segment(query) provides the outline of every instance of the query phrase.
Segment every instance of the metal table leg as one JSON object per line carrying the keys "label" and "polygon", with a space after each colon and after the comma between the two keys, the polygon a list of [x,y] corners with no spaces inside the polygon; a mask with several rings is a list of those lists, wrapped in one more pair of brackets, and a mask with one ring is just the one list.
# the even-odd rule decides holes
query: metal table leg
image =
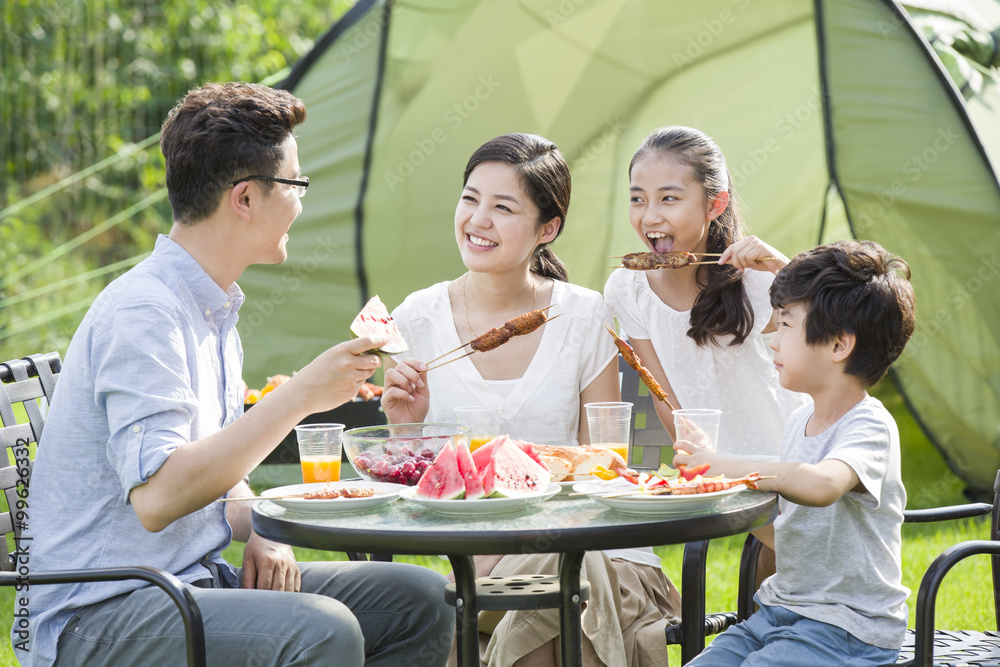
{"label": "metal table leg", "polygon": [[457,597],[456,602],[456,636],[457,658],[458,664],[463,667],[480,667],[478,647],[478,615],[475,599],[476,592],[475,571],[475,564],[472,556],[449,556],[455,579]]}
{"label": "metal table leg", "polygon": [[563,667],[582,667],[582,639],[580,581],[581,568],[585,551],[561,554],[559,571],[562,602],[560,609],[560,648]]}

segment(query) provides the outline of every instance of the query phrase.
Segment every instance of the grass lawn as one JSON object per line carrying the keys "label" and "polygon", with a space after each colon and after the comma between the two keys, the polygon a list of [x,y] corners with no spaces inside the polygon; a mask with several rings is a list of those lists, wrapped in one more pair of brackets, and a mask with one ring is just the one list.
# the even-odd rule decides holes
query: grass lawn
{"label": "grass lawn", "polygon": [[[962,482],[953,475],[910,417],[900,397],[888,383],[883,383],[874,392],[893,413],[899,425],[903,447],[903,477],[908,493],[907,507],[913,509],[965,503]],[[948,629],[994,629],[988,556],[967,559],[949,573],[938,597],[936,621],[938,627]],[[926,568],[943,550],[959,541],[974,539],[989,539],[989,518],[981,518],[937,524],[903,525],[903,582],[911,590],[909,627],[913,627],[917,588]],[[738,564],[744,536],[736,536],[713,541],[709,552],[706,607],[709,612],[735,609]],[[663,561],[664,570],[679,585],[683,544],[654,549]],[[14,592],[11,587],[0,588],[0,632],[9,637]],[[444,573],[450,570],[450,564],[442,558],[423,556],[397,556],[396,560],[420,564]],[[345,560],[345,554],[295,548],[298,560]],[[9,641],[0,642],[0,665],[17,665]],[[242,558],[242,544],[233,544],[223,555],[238,566]],[[671,664],[680,665],[680,647],[669,647]]]}

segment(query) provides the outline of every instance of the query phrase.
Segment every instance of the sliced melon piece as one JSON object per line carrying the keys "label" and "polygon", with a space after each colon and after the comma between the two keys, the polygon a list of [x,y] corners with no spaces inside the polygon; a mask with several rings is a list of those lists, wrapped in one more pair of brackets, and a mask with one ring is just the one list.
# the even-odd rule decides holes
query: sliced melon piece
{"label": "sliced melon piece", "polygon": [[492,449],[492,454],[487,466],[479,473],[486,497],[516,497],[535,494],[546,489],[551,481],[551,474],[544,466],[537,463],[508,438],[497,443]]}
{"label": "sliced melon piece", "polygon": [[377,339],[386,339],[386,343],[380,348],[370,351],[378,354],[389,355],[399,354],[408,351],[408,346],[398,327],[391,317],[387,309],[377,295],[371,298],[350,325],[350,330],[355,337],[369,337]]}
{"label": "sliced melon piece", "polygon": [[480,499],[485,497],[484,489],[478,475],[478,471],[467,444],[463,440],[458,445],[456,449],[458,470],[464,479],[465,485],[465,499],[470,500]]}
{"label": "sliced melon piece", "polygon": [[416,487],[415,495],[422,498],[442,500],[450,500],[462,498],[465,493],[466,486],[465,481],[459,470],[456,451],[452,444],[447,444],[440,451],[432,463],[425,471]]}

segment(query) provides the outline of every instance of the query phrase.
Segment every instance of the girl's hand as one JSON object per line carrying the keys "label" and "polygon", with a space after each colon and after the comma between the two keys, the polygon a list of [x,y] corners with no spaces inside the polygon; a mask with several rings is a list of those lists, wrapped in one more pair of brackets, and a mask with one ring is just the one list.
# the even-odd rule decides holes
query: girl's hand
{"label": "girl's hand", "polygon": [[416,423],[423,422],[429,410],[429,390],[422,374],[426,369],[426,365],[416,359],[405,358],[393,368],[386,370],[383,394],[380,402],[389,423]]}
{"label": "girl's hand", "polygon": [[719,265],[729,262],[738,269],[751,269],[776,273],[790,262],[788,258],[771,246],[754,236],[748,236],[728,247],[723,253],[719,260]]}

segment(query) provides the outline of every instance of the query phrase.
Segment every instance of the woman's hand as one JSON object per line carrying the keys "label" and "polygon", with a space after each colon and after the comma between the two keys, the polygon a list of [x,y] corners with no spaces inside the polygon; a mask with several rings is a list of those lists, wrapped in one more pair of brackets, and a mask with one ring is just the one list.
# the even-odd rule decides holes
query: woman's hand
{"label": "woman's hand", "polygon": [[405,358],[393,368],[386,370],[381,405],[389,423],[416,423],[423,422],[429,410],[430,393],[422,373],[426,371],[426,365],[414,358]]}
{"label": "woman's hand", "polygon": [[754,236],[749,236],[729,246],[723,253],[719,260],[720,265],[729,262],[738,269],[752,269],[760,271],[770,271],[775,274],[782,268],[789,263],[789,259],[773,247]]}

